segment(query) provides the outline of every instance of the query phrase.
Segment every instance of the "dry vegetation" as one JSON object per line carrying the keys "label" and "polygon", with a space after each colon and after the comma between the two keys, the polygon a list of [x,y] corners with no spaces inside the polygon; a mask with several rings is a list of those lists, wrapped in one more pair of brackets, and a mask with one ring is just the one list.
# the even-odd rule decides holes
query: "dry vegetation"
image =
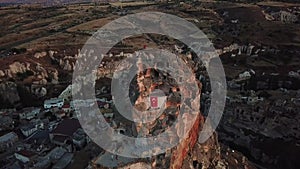
{"label": "dry vegetation", "polygon": [[[292,47],[296,48],[300,46],[300,29],[299,24],[289,24],[276,21],[267,21],[262,12],[262,6],[279,6],[283,7],[298,6],[295,4],[272,2],[262,2],[255,4],[236,3],[228,2],[204,1],[200,3],[191,4],[149,4],[144,2],[114,3],[110,5],[76,4],[58,7],[49,7],[45,8],[31,5],[8,7],[2,7],[0,11],[1,20],[0,21],[0,41],[1,57],[6,56],[6,52],[13,48],[26,48],[28,52],[15,55],[10,59],[0,62],[10,64],[7,62],[33,55],[35,51],[54,50],[62,51],[68,50],[74,53],[81,48],[88,38],[98,29],[105,24],[119,17],[118,12],[124,10],[128,11],[128,13],[134,13],[146,11],[159,11],[177,15],[186,19],[192,22],[205,32],[214,43],[216,48],[222,48],[231,44],[232,42],[246,44],[250,43],[283,48],[288,47]],[[139,36],[123,42],[137,49],[143,48],[144,44],[150,47],[156,47],[157,45],[153,38],[146,36],[141,37]],[[232,19],[238,19],[240,24],[231,24]],[[228,12],[228,17],[223,16],[223,12]],[[232,35],[234,31],[237,35]],[[45,62],[41,60],[37,62]]]}

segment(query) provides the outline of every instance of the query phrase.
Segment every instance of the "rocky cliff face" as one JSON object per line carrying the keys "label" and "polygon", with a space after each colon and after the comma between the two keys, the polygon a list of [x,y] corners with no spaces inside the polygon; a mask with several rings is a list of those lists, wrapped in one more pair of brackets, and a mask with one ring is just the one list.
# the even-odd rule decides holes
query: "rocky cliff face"
{"label": "rocky cliff face", "polygon": [[[204,123],[205,118],[200,112],[189,132],[187,137],[181,141],[178,145],[169,151],[164,154],[151,158],[148,163],[143,162],[144,165],[148,164],[148,168],[150,165],[153,168],[188,169],[199,169],[197,168],[206,169],[210,168],[223,169],[229,168],[240,169],[253,169],[256,167],[250,163],[245,156],[235,151],[223,146],[219,144],[216,132],[209,140],[202,144],[198,143],[198,137]],[[145,74],[139,73],[137,79],[140,96],[137,100],[135,104],[139,105],[146,100],[141,96],[147,96],[151,91],[153,85],[160,89],[160,85],[156,84],[153,80],[149,80],[149,77],[152,75],[151,70],[147,70]],[[167,102],[166,107],[174,107],[178,106],[176,98],[170,98]],[[139,159],[137,162],[126,166],[126,168],[131,168],[141,163]],[[149,135],[154,130],[152,129],[153,125],[148,126],[147,134]],[[177,128],[185,128],[184,123],[182,123],[181,126],[177,126]],[[159,72],[159,76],[163,76]],[[160,78],[166,78],[165,76]]]}
{"label": "rocky cliff face", "polygon": [[180,169],[182,166],[185,159],[190,151],[192,151],[192,150],[197,142],[200,130],[200,125],[204,123],[204,121],[203,116],[199,115],[198,115],[194,125],[193,125],[192,129],[189,133],[189,134],[188,138],[183,141],[173,150],[171,159],[170,168],[171,169]]}
{"label": "rocky cliff face", "polygon": [[219,144],[217,133],[216,133],[208,140],[205,143],[201,144],[198,141],[198,137],[205,120],[203,116],[199,115],[190,133],[189,137],[182,142],[172,151],[172,155],[170,165],[170,169],[206,169],[210,168],[215,169],[228,169],[226,168],[235,169],[255,169],[256,167],[248,161],[246,157],[240,153],[233,150],[225,146]]}
{"label": "rocky cliff face", "polygon": [[38,63],[21,62],[17,61],[10,64],[9,64],[8,68],[0,70],[0,79],[5,79],[12,78],[18,81],[30,81],[30,83],[37,84],[46,84],[49,82],[58,81],[58,72],[56,69],[52,69],[46,68],[41,64],[37,62]]}
{"label": "rocky cliff face", "polygon": [[[71,72],[74,67],[74,63],[76,59],[76,56],[72,57],[73,56],[66,56],[62,54],[55,51],[50,50],[50,51],[37,52],[32,54],[27,54],[29,53],[24,54],[14,55],[10,57],[5,59],[1,59],[2,64],[0,68],[0,81],[2,80],[4,81],[11,78],[17,81],[26,81],[29,85],[30,83],[42,85],[49,84],[47,83],[57,84],[59,79],[59,73],[64,72]],[[27,55],[32,55],[31,57]]]}
{"label": "rocky cliff face", "polygon": [[[223,146],[219,144],[217,133],[214,133],[214,135],[204,143],[200,144],[198,141],[198,137],[206,118],[200,113],[196,116],[195,123],[191,124],[191,120],[188,115],[188,113],[178,111],[181,105],[189,106],[185,102],[181,104],[181,94],[191,98],[191,92],[187,92],[184,87],[182,91],[174,81],[166,74],[155,69],[144,69],[142,64],[138,64],[137,66],[139,70],[136,77],[136,83],[132,88],[138,92],[131,95],[138,95],[132,102],[138,110],[143,111],[147,110],[152,111],[151,103],[149,100],[151,93],[156,90],[162,91],[167,97],[165,104],[165,110],[160,117],[148,123],[138,124],[140,123],[135,123],[135,125],[138,137],[141,137],[157,135],[163,132],[174,124],[175,126],[175,131],[170,137],[170,142],[178,139],[182,136],[181,131],[189,125],[191,125],[191,130],[188,131],[186,138],[180,141],[178,145],[168,150],[164,153],[150,158],[142,159],[135,159],[129,164],[123,164],[117,167],[130,168],[134,168],[137,166],[143,166],[146,168],[164,169],[168,168],[173,169],[210,169],[214,168],[221,169],[231,168],[236,169],[254,169],[255,167],[248,161],[246,157],[236,151]],[[185,121],[181,123],[180,117],[185,115]],[[201,91],[202,85],[198,81],[198,86]],[[94,168],[104,168],[96,165],[94,165]],[[174,123],[177,118],[180,122]],[[157,140],[162,142],[167,140]]]}

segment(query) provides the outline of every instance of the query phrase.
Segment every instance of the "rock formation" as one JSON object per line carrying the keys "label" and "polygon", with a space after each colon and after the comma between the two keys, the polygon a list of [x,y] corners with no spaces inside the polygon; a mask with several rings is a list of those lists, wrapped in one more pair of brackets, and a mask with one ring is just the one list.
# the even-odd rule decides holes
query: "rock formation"
{"label": "rock formation", "polygon": [[[256,167],[252,166],[243,155],[235,153],[235,155],[230,155],[235,151],[227,149],[223,150],[224,152],[221,151],[223,147],[218,143],[218,138],[216,133],[209,139],[201,145],[198,141],[198,137],[204,123],[205,118],[200,112],[186,138],[182,140],[179,144],[164,154],[156,156],[151,158],[148,167],[151,161],[152,168],[159,168],[182,169],[180,168],[188,169],[203,168],[201,169],[214,168],[220,169],[231,168],[244,168],[251,169]],[[145,74],[141,66],[138,73],[137,80],[138,89],[140,94],[135,103],[137,109],[143,103],[147,102],[146,99],[152,91],[152,87],[153,85],[160,89],[160,84],[155,84],[155,80],[152,79],[151,69],[148,69]],[[137,124],[137,132],[146,135],[150,135],[156,133],[154,128],[155,124],[147,123],[143,125]],[[171,99],[166,102],[166,107],[170,107],[174,106],[176,112],[176,106],[178,106],[176,99]],[[178,123],[176,129],[179,130],[185,127],[186,123]],[[126,166],[128,167],[135,166],[140,162]],[[167,78],[163,76],[165,75],[159,73],[160,78]],[[147,109],[147,104],[143,104],[143,109]],[[164,120],[162,122],[158,124],[164,124]],[[168,119],[167,116],[163,116],[167,119]],[[167,123],[171,123],[167,120],[166,121]]]}
{"label": "rock formation", "polygon": [[28,70],[30,70],[30,63],[25,62],[27,63],[25,63],[16,62],[12,63],[10,66],[9,64],[9,68],[8,70],[11,74],[24,73]]}
{"label": "rock formation", "polygon": [[298,17],[294,14],[286,11],[280,11],[280,21],[287,23],[294,23],[298,21]]}
{"label": "rock formation", "polygon": [[47,52],[39,52],[41,53],[38,52],[34,54],[34,57],[38,59],[41,58],[45,57],[46,55],[47,57]]}
{"label": "rock formation", "polygon": [[11,82],[2,82],[4,83],[0,83],[0,100],[4,102],[0,102],[2,108],[3,107],[8,106],[3,104],[10,104],[12,105],[20,101],[20,98],[18,93],[17,86],[15,83]]}
{"label": "rock formation", "polygon": [[5,75],[4,71],[0,70],[0,78],[5,76]]}

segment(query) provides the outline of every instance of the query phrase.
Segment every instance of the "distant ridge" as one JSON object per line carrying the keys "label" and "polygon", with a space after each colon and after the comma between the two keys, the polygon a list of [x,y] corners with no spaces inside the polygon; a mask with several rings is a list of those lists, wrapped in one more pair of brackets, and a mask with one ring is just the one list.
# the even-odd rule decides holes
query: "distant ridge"
{"label": "distant ridge", "polygon": [[48,6],[57,5],[67,4],[78,3],[96,2],[108,2],[105,0],[0,0],[0,4],[40,4]]}

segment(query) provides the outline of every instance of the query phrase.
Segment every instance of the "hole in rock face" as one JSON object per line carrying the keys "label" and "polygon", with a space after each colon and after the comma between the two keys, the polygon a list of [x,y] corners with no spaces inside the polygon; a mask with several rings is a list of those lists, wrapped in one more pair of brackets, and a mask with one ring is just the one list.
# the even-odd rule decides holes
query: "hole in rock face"
{"label": "hole in rock face", "polygon": [[196,160],[195,161],[194,159],[193,164],[194,169],[202,169],[202,164],[200,163]]}
{"label": "hole in rock face", "polygon": [[198,165],[198,162],[196,161],[197,160],[193,161],[193,166],[195,169]]}

